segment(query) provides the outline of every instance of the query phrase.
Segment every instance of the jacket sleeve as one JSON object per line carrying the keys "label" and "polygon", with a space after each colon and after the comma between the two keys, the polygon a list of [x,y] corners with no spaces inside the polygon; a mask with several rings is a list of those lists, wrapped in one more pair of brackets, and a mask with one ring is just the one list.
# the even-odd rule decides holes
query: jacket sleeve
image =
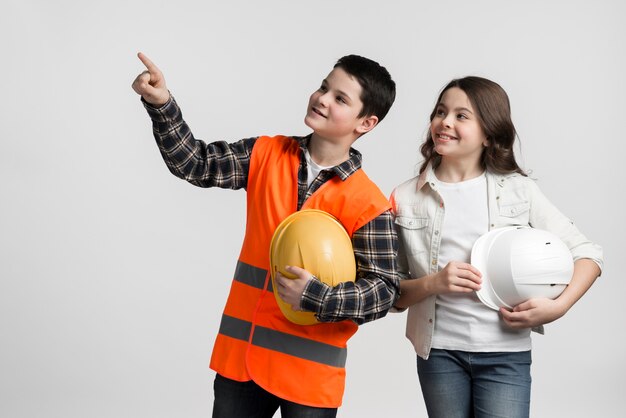
{"label": "jacket sleeve", "polygon": [[598,245],[592,242],[584,235],[579,230],[572,221],[559,211],[545,196],[533,180],[526,178],[530,208],[530,225],[533,227],[546,230],[555,234],[564,242],[571,251],[574,261],[585,258],[593,260],[599,267],[602,272],[603,266],[603,255],[602,248]]}
{"label": "jacket sleeve", "polygon": [[[391,211],[392,218],[394,222],[394,227],[398,236],[398,247],[397,258],[396,260],[397,264],[398,276],[400,280],[405,280],[410,279],[410,274],[406,250],[402,239],[400,239],[400,234],[395,225],[395,221],[397,212],[396,199],[397,189],[394,189],[390,197]],[[393,305],[389,312],[396,313],[403,312],[408,308],[398,308]]]}

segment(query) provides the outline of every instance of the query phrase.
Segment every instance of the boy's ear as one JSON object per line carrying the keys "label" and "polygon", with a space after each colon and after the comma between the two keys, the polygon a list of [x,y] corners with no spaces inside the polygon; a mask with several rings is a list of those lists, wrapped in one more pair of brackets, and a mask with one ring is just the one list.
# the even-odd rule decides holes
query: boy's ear
{"label": "boy's ear", "polygon": [[368,132],[374,128],[378,123],[378,117],[374,115],[369,116],[365,117],[361,120],[361,123],[357,126],[356,131],[361,135],[362,135]]}

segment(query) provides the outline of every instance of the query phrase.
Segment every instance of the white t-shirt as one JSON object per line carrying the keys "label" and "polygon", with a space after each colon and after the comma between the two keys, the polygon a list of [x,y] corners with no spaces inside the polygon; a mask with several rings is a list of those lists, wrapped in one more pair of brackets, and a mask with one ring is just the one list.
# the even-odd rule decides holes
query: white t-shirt
{"label": "white t-shirt", "polygon": [[307,149],[305,149],[305,157],[307,164],[307,189],[313,181],[322,170],[326,170],[331,168],[334,166],[321,166],[314,162],[311,157]]}
{"label": "white t-shirt", "polygon": [[[499,317],[499,313],[483,305],[474,292],[470,293],[448,293],[438,295],[436,299],[436,317],[432,347],[442,349],[489,352],[502,351],[525,351],[531,348],[530,330],[512,330]],[[439,257],[439,269],[443,269],[449,261],[470,262],[471,250],[474,243],[480,236],[488,231],[488,202],[486,177],[484,173],[480,176],[466,181],[455,183],[437,182],[437,189],[443,200],[445,207],[445,215],[442,226],[442,236]]]}

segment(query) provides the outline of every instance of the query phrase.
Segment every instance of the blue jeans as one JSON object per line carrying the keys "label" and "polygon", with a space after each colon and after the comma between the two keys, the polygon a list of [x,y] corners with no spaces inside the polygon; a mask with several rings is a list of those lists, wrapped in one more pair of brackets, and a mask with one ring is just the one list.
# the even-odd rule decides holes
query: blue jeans
{"label": "blue jeans", "polygon": [[214,383],[214,394],[215,394],[212,418],[268,418],[273,417],[276,411],[280,408],[282,418],[336,418],[337,408],[319,408],[302,405],[281,399],[263,389],[252,381],[240,382],[229,379],[217,374]]}
{"label": "blue jeans", "polygon": [[421,389],[430,418],[493,417],[524,418],[529,417],[531,380],[530,371],[531,361],[531,352],[469,352],[450,350],[432,349],[428,361],[417,357],[417,366]]}

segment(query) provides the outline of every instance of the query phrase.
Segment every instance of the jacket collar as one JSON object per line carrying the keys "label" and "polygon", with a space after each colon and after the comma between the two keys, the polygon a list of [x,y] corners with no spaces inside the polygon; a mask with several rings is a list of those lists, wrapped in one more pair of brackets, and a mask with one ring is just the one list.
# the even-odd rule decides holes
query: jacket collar
{"label": "jacket collar", "polygon": [[429,184],[432,189],[436,181],[436,177],[433,169],[431,164],[429,163],[423,172],[419,174],[417,185],[417,191],[421,190],[426,184]]}
{"label": "jacket collar", "polygon": [[[423,172],[419,175],[416,187],[417,191],[421,190],[424,186],[428,184],[432,188],[434,188],[437,182],[437,179],[435,175],[431,164],[429,163]],[[517,173],[501,174],[494,173],[486,169],[486,177],[488,183],[494,183],[501,187],[502,187],[506,179],[517,175]]]}

